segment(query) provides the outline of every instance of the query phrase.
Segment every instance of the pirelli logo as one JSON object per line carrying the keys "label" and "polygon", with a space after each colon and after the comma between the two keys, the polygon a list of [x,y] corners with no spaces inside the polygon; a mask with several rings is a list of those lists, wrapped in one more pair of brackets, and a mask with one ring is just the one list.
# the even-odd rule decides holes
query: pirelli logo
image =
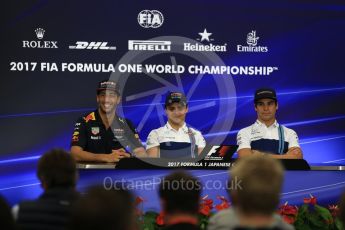
{"label": "pirelli logo", "polygon": [[129,40],[128,43],[128,48],[129,50],[148,51],[170,51],[171,49],[171,41],[154,41],[146,40],[148,41],[142,40]]}

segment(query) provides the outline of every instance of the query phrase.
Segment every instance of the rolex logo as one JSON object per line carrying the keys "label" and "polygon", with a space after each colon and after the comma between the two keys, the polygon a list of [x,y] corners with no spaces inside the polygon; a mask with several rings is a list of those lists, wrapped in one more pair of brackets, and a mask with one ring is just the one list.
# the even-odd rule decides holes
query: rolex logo
{"label": "rolex logo", "polygon": [[42,40],[44,36],[45,30],[41,28],[37,28],[36,30],[35,28],[35,33],[39,41],[35,40],[31,41],[25,40],[22,41],[23,46],[21,47],[26,48],[58,48],[57,43],[57,41],[48,41]]}
{"label": "rolex logo", "polygon": [[45,30],[41,28],[37,28],[35,31],[36,34],[38,39],[42,39],[44,35],[45,31]]}

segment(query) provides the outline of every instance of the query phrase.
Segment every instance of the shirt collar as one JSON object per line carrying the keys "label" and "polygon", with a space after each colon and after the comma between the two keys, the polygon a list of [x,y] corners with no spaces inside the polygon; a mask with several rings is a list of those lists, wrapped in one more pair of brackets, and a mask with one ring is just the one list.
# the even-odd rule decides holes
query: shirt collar
{"label": "shirt collar", "polygon": [[279,125],[279,124],[276,119],[274,123],[273,122],[274,127],[278,127]]}
{"label": "shirt collar", "polygon": [[102,120],[99,113],[98,109],[97,108],[94,112],[95,112],[95,118],[97,122],[101,122],[102,124]]}
{"label": "shirt collar", "polygon": [[[120,117],[116,114],[115,113],[114,119],[111,125],[112,126],[116,125],[114,124],[124,123],[125,121],[125,119]],[[95,121],[100,124],[104,125],[98,110],[97,108],[94,112],[95,114]]]}
{"label": "shirt collar", "polygon": [[[178,130],[179,132],[182,128],[183,131],[187,131],[188,129],[186,123],[184,123],[182,127]],[[169,123],[168,121],[166,124],[167,129],[175,131],[177,131],[173,128],[172,127]]]}
{"label": "shirt collar", "polygon": [[[280,125],[279,124],[276,119],[273,124],[267,128],[272,127],[276,128]],[[257,119],[255,123],[257,126],[267,126],[265,124],[261,122]]]}

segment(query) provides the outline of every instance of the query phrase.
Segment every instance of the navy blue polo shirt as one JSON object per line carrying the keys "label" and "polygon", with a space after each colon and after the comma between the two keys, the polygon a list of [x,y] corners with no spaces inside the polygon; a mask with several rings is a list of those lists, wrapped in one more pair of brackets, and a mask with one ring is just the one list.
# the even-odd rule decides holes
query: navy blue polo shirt
{"label": "navy blue polo shirt", "polygon": [[98,111],[98,110],[90,113],[83,117],[79,118],[75,125],[74,132],[72,138],[71,146],[79,146],[85,151],[93,153],[110,153],[114,150],[118,149],[123,148],[131,152],[136,148],[143,147],[138,134],[134,126],[130,120],[116,116],[115,115],[114,120],[108,130],[103,123]]}

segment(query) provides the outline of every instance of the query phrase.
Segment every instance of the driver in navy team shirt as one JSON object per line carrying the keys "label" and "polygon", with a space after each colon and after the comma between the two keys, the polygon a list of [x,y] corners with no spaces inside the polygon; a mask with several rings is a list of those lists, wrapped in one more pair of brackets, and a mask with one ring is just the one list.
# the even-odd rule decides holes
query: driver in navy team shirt
{"label": "driver in navy team shirt", "polygon": [[117,82],[105,80],[99,83],[97,91],[97,97],[98,109],[82,117],[76,122],[71,144],[71,155],[78,161],[109,162],[109,163],[118,162],[120,159],[130,157],[131,155],[141,157],[146,156],[145,150],[139,138],[138,133],[130,120],[117,116],[116,109],[121,99],[119,88]]}
{"label": "driver in navy team shirt", "polygon": [[276,112],[278,109],[278,103],[276,93],[273,89],[264,88],[256,90],[254,97],[254,103],[257,114],[257,119],[255,123],[248,127],[241,129],[237,135],[238,153],[239,157],[243,157],[254,154],[267,155],[274,158],[283,159],[302,159],[303,155],[299,144],[296,132],[278,123],[276,119]]}

